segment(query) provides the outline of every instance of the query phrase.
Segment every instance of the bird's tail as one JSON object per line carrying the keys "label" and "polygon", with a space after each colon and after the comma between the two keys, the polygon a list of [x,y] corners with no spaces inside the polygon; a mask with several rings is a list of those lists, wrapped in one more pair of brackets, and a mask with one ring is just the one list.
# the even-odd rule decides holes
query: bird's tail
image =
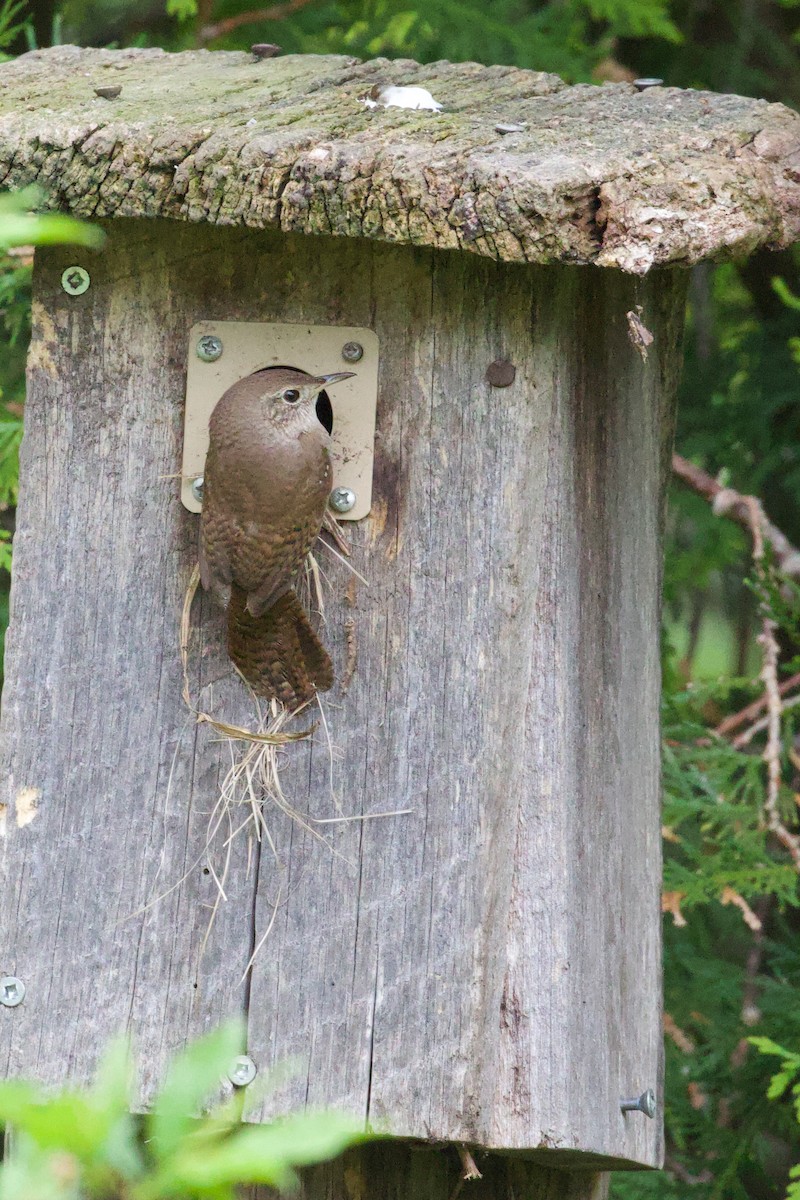
{"label": "bird's tail", "polygon": [[280,700],[291,709],[313,697],[315,691],[326,691],[333,685],[333,667],[330,658],[310,624],[307,616],[294,590],[290,589],[260,616],[254,617],[246,607],[247,597],[243,589],[233,585],[227,612],[227,641],[230,658],[257,695]]}

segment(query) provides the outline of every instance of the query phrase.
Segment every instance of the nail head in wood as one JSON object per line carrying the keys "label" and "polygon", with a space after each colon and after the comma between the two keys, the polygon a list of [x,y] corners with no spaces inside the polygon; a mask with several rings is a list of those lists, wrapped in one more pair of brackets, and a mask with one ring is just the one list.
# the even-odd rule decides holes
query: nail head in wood
{"label": "nail head in wood", "polygon": [[507,360],[498,359],[489,364],[486,373],[486,380],[492,386],[498,388],[504,388],[510,386],[514,382],[516,374],[516,369],[513,363]]}
{"label": "nail head in wood", "polygon": [[657,1106],[655,1094],[652,1089],[648,1089],[636,1099],[624,1100],[620,1101],[620,1107],[622,1112],[633,1111],[639,1111],[645,1114],[649,1118],[654,1118]]}

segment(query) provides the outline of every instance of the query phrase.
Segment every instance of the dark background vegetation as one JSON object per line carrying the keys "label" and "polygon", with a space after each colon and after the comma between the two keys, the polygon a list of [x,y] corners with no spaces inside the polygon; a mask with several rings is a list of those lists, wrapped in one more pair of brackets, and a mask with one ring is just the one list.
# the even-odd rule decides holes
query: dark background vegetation
{"label": "dark background vegetation", "polygon": [[[789,1170],[800,1158],[800,1131],[792,1090],[792,1053],[800,1054],[800,925],[795,865],[784,847],[765,829],[763,734],[741,747],[715,729],[760,694],[759,602],[779,606],[782,679],[798,671],[798,592],[758,583],[746,531],[714,515],[705,499],[677,484],[671,499],[665,579],[665,876],[667,1173],[615,1177],[617,1200],[645,1197],[740,1200],[800,1196],[800,1180],[790,1181]],[[504,63],[557,72],[572,82],[662,77],[668,85],[739,92],[800,107],[800,0],[345,0],[289,0],[262,7],[245,0],[48,0],[0,12],[0,38],[8,55],[60,41],[91,45],[244,48],[257,41],[278,42],[286,52],[331,52]],[[791,251],[693,271],[677,443],[678,450],[725,484],[760,497],[771,518],[794,543],[800,545],[800,255]],[[12,530],[16,485],[16,449],[21,433],[31,260],[24,252],[6,260],[0,278],[0,313],[4,344],[0,367],[0,526]],[[792,702],[800,683],[790,687],[782,720],[780,809],[788,829],[796,823],[800,786],[800,744],[795,737]],[[784,1077],[767,1092],[782,1058],[762,1054],[748,1038],[768,1038],[786,1048]],[[7,609],[7,588],[2,589],[0,620]]]}

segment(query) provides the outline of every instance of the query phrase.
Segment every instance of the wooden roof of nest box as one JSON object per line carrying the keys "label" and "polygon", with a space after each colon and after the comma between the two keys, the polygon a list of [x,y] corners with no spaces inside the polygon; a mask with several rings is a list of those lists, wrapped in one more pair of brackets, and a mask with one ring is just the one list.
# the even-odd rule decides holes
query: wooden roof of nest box
{"label": "wooden roof of nest box", "polygon": [[[0,1057],[12,1074],[88,1078],[104,1040],[124,1025],[133,1032],[143,1064],[138,1103],[149,1101],[171,1050],[232,1011],[247,1011],[247,1052],[260,1071],[291,1057],[301,1072],[252,1105],[250,1119],[267,1119],[292,1103],[338,1104],[403,1138],[517,1152],[490,1169],[544,1188],[542,1171],[659,1164],[662,1122],[625,1103],[660,1087],[659,597],[662,519],[687,272],[668,268],[790,243],[800,237],[800,117],[777,104],[663,87],[567,86],[555,76],[503,67],[221,53],[57,48],[26,55],[0,68],[0,178],[6,188],[38,183],[48,203],[107,224],[108,246],[95,256],[60,246],[39,250],[2,726],[3,893],[0,968],[23,985],[24,1002],[0,1007]],[[207,831],[230,764],[229,749],[184,706],[179,617],[197,546],[197,518],[179,504],[185,382],[191,330],[229,323],[372,330],[380,353],[372,511],[348,528],[355,573],[319,547],[337,686],[325,701],[325,729],[284,751],[282,786],[300,820],[266,804],[270,841],[246,833],[229,844],[224,903],[219,900]],[[185,671],[195,704],[233,724],[253,725],[253,709],[226,657],[220,614],[196,603]],[[385,87],[425,89],[442,111],[381,106]],[[571,1197],[598,1196],[590,1176],[574,1175]],[[458,1181],[441,1175],[442,1200]],[[229,813],[238,829],[252,809]]]}
{"label": "wooden roof of nest box", "polygon": [[[52,200],[88,217],[156,217],[468,250],[500,261],[530,263],[592,263],[642,274],[654,265],[691,264],[721,254],[748,254],[761,245],[786,246],[800,235],[800,116],[778,103],[665,87],[640,90],[630,83],[570,87],[554,75],[500,66],[377,60],[364,63],[338,56],[289,56],[257,61],[251,54],[201,51],[172,55],[157,49],[110,51],[64,46],[25,55],[3,66],[0,94],[0,156],[8,188],[36,180]],[[425,87],[444,108],[440,115],[394,108],[368,110],[359,98],[378,83]],[[113,102],[96,97],[96,88],[123,87]],[[521,126],[521,132],[499,134],[498,127]]]}

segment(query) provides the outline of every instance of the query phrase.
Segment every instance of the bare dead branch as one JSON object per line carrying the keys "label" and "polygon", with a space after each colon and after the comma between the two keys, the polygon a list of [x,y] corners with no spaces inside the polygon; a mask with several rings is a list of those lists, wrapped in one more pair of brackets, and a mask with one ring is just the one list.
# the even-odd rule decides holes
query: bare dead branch
{"label": "bare dead branch", "polygon": [[768,618],[764,618],[762,635],[758,639],[763,648],[764,662],[762,673],[767,701],[767,743],[763,755],[768,771],[767,793],[764,808],[768,828],[790,853],[796,868],[800,873],[800,837],[791,833],[782,822],[778,807],[781,776],[780,754],[781,748],[781,724],[782,704],[777,684],[778,648],[776,637],[776,623]]}
{"label": "bare dead branch", "polygon": [[711,1171],[707,1169],[696,1175],[692,1175],[677,1158],[667,1153],[663,1168],[681,1182],[689,1186],[696,1186],[712,1182],[714,1177]]}
{"label": "bare dead branch", "polygon": [[286,0],[286,2],[273,5],[263,9],[252,10],[237,14],[201,28],[199,34],[199,43],[204,44],[218,37],[223,36],[235,30],[243,25],[282,20],[308,6],[314,0]]}
{"label": "bare dead branch", "polygon": [[[768,728],[769,716],[763,716],[740,733],[732,740],[731,745],[736,749],[742,749],[749,744],[757,734]],[[782,702],[782,711],[795,707],[800,703],[800,693]],[[763,703],[766,704],[766,696]]]}
{"label": "bare dead branch", "polygon": [[[714,733],[720,736],[728,736],[741,726],[755,721],[766,704],[766,698],[762,695],[741,710],[724,718],[714,729]],[[800,685],[800,671],[782,682],[779,687],[779,692],[782,698]]]}
{"label": "bare dead branch", "polygon": [[[781,819],[779,808],[781,777],[781,719],[784,708],[800,701],[800,697],[794,697],[784,705],[778,680],[779,650],[777,639],[777,624],[762,607],[761,618],[762,627],[758,640],[762,650],[762,668],[760,677],[765,687],[761,706],[766,709],[766,716],[735,739],[734,744],[739,747],[749,741],[759,727],[766,730],[767,738],[762,757],[767,769],[767,785],[763,808],[764,824],[790,854],[796,870],[800,873],[800,837],[790,832]],[[759,499],[723,487],[707,473],[679,455],[673,454],[673,472],[692,489],[709,501],[715,514],[734,520],[749,532],[752,540],[752,556],[757,569],[762,570],[766,543],[770,544],[776,556],[778,569],[785,575],[800,575],[800,554],[785,535],[767,518]]]}
{"label": "bare dead branch", "polygon": [[461,1163],[462,1171],[462,1179],[465,1181],[472,1181],[481,1179],[482,1175],[475,1162],[473,1155],[467,1146],[460,1144],[457,1147]]}
{"label": "bare dead branch", "polygon": [[753,534],[752,505],[757,505],[760,515],[758,521],[759,537],[763,537],[771,546],[776,556],[776,564],[781,573],[791,576],[800,576],[800,552],[778,528],[765,515],[758,500],[721,485],[709,474],[678,454],[672,454],[672,472],[684,483],[711,503],[715,514],[729,518]]}

